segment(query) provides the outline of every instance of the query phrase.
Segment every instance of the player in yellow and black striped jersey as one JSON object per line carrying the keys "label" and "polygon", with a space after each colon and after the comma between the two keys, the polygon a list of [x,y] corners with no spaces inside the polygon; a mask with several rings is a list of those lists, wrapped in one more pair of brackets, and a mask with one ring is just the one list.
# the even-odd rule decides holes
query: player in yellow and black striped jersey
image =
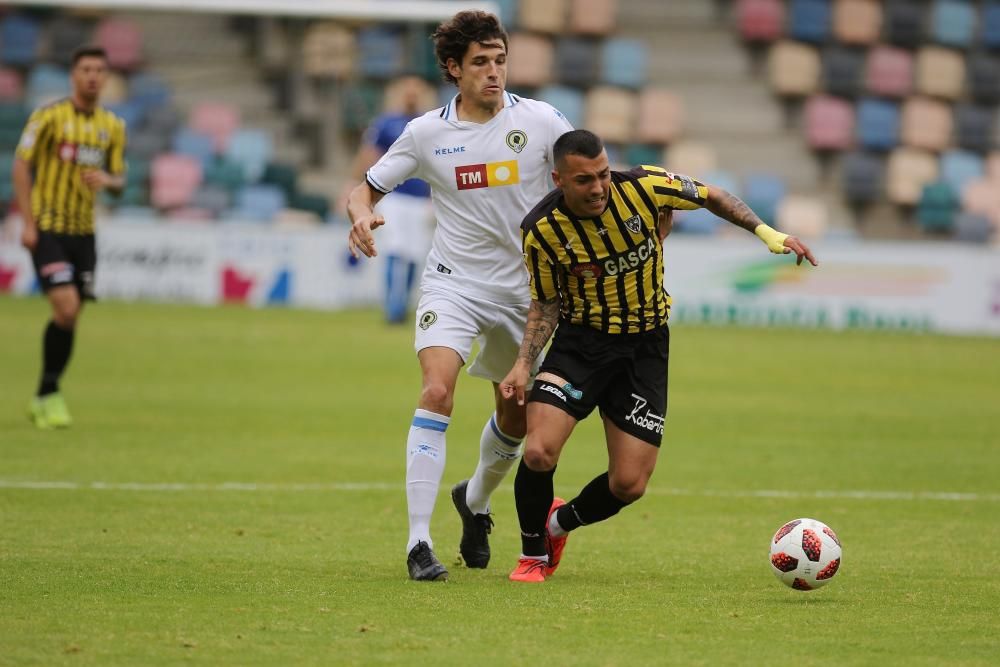
{"label": "player in yellow and black striped jersey", "polygon": [[[795,253],[799,265],[805,259],[816,266],[811,251],[799,240],[767,227],[743,202],[723,190],[655,166],[643,166],[627,171],[611,171],[601,139],[586,130],[574,130],[559,137],[553,148],[555,189],[522,221],[523,245],[532,296],[525,334],[517,361],[501,385],[502,393],[523,403],[531,367],[554,331],[556,336],[541,366],[529,398],[525,449],[515,481],[515,497],[522,533],[522,557],[510,578],[516,581],[540,582],[558,566],[568,533],[578,527],[607,519],[641,496],[655,467],[666,414],[670,299],[663,285],[663,240],[672,210],[704,207],[732,223],[756,234],[774,253]],[[577,422],[587,417],[595,407],[601,410],[607,441],[610,468],[593,480],[569,504],[553,497],[553,475],[560,453]]]}
{"label": "player in yellow and black striped jersey", "polygon": [[93,283],[96,258],[94,219],[94,200],[102,189],[120,193],[125,181],[125,129],[123,120],[98,105],[98,98],[107,75],[107,56],[100,47],[82,47],[73,53],[71,75],[72,91],[70,97],[35,110],[23,131],[16,153],[13,176],[16,199],[24,221],[22,244],[31,252],[39,281],[52,307],[52,316],[43,337],[43,371],[37,394],[29,406],[29,416],[39,428],[67,427],[72,421],[57,385],[72,352],[75,326],[84,300],[94,299]]}

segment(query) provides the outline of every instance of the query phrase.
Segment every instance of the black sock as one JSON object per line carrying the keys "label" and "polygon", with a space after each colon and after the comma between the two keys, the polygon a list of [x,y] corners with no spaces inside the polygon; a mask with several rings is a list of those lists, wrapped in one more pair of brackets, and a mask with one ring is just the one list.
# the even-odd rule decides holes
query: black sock
{"label": "black sock", "polygon": [[74,329],[63,329],[50,320],[45,330],[43,337],[43,369],[37,395],[42,396],[57,392],[59,380],[62,375],[71,356],[74,338]]}
{"label": "black sock", "polygon": [[529,469],[522,458],[514,480],[515,500],[522,535],[522,554],[526,556],[545,556],[547,552],[545,546],[545,526],[549,510],[554,499],[553,480],[555,469],[539,472]]}
{"label": "black sock", "polygon": [[596,523],[607,519],[613,516],[630,503],[621,500],[612,494],[609,484],[609,474],[605,472],[588,483],[578,496],[562,507],[557,512],[557,519],[560,526],[568,532],[581,526]]}

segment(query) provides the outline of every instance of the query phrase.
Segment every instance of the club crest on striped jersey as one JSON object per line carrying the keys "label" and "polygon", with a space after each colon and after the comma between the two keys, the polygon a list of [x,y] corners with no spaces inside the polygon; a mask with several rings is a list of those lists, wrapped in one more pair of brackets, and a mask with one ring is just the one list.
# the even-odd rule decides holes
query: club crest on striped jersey
{"label": "club crest on striped jersey", "polygon": [[600,265],[591,263],[574,265],[571,269],[572,274],[579,278],[588,279],[593,279],[598,278],[602,275],[603,271]]}
{"label": "club crest on striped jersey", "polygon": [[641,217],[637,214],[636,214],[623,221],[623,223],[627,229],[631,232],[635,234],[639,233],[641,229]]}

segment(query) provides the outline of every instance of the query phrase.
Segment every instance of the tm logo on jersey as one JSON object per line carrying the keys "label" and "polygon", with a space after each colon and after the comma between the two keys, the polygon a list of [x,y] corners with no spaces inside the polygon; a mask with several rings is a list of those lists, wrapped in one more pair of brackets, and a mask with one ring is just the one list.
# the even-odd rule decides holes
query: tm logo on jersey
{"label": "tm logo on jersey", "polygon": [[456,183],[458,190],[462,190],[513,185],[520,183],[519,176],[518,163],[515,159],[510,161],[496,162],[483,164],[469,165],[455,167]]}

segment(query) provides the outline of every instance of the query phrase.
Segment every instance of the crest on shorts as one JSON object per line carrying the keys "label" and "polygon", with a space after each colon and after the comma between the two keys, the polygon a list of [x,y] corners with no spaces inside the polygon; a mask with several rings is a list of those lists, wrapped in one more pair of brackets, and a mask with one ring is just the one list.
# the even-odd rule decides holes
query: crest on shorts
{"label": "crest on shorts", "polygon": [[641,229],[641,219],[638,214],[630,217],[624,221],[625,227],[631,232],[635,234],[639,233]]}
{"label": "crest on shorts", "polygon": [[521,130],[517,129],[509,132],[506,136],[506,144],[516,153],[520,153],[526,145],[528,140],[526,133]]}
{"label": "crest on shorts", "polygon": [[426,311],[420,316],[419,321],[419,325],[422,330],[426,330],[436,322],[438,318],[437,314],[433,311]]}

